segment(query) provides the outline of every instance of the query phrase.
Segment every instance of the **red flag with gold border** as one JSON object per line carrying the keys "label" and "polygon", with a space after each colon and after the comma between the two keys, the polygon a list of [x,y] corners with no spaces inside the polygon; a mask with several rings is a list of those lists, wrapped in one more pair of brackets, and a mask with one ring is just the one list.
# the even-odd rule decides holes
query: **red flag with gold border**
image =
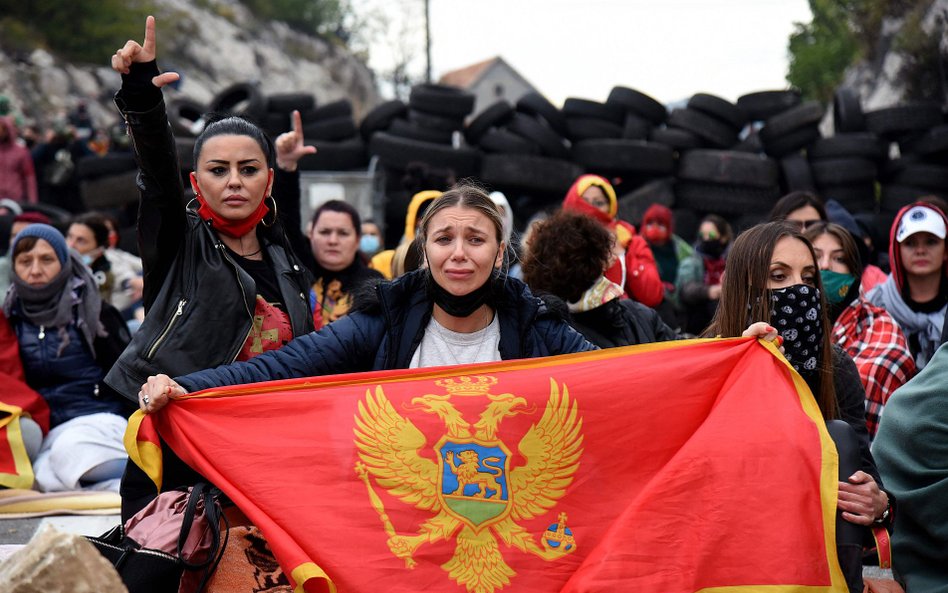
{"label": "red flag with gold border", "polygon": [[663,593],[773,593],[846,591],[834,549],[838,459],[818,408],[804,382],[771,345],[747,338],[665,343],[546,358],[457,367],[388,371],[283,381],[210,390],[186,396],[143,422],[134,416],[126,441],[132,457],[154,475],[160,464],[150,436],[139,440],[137,431],[154,427],[184,461],[218,485],[265,534],[274,554],[298,591],[428,591],[492,593],[510,586],[514,591],[637,591]]}

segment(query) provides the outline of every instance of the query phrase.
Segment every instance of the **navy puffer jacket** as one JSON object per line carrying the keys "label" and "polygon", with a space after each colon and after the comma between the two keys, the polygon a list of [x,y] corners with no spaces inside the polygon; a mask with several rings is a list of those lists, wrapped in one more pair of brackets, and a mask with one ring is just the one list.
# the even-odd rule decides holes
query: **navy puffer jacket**
{"label": "navy puffer jacket", "polygon": [[[128,342],[127,329],[106,326],[111,336],[96,339],[97,352],[93,354],[74,322],[65,327],[69,343],[59,352],[63,339],[58,328],[41,328],[20,315],[15,307],[10,322],[17,336],[19,351],[27,384],[42,395],[50,410],[50,428],[54,427],[76,417],[103,412],[126,416],[131,412],[125,402],[102,382],[105,372],[114,360],[110,355],[116,349],[120,350]],[[104,308],[103,318],[110,312]],[[121,319],[118,313],[114,311],[114,316]]]}
{"label": "navy puffer jacket", "polygon": [[[433,305],[425,288],[427,270],[418,270],[392,281],[378,283],[368,304],[363,302],[360,309],[315,332],[297,338],[279,350],[265,353],[249,361],[222,366],[176,378],[179,383],[190,392],[214,387],[320,375],[407,368],[431,317]],[[494,302],[500,326],[499,352],[503,360],[549,356],[597,349],[534,295],[523,282],[509,277],[497,279]]]}

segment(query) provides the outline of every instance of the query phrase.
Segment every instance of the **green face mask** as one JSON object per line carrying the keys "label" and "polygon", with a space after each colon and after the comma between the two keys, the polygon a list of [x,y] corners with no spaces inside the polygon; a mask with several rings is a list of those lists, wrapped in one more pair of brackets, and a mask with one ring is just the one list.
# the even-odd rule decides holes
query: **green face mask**
{"label": "green face mask", "polygon": [[847,294],[850,287],[855,281],[855,277],[850,274],[844,274],[828,270],[821,270],[821,276],[825,294],[829,303],[834,304],[841,302]]}

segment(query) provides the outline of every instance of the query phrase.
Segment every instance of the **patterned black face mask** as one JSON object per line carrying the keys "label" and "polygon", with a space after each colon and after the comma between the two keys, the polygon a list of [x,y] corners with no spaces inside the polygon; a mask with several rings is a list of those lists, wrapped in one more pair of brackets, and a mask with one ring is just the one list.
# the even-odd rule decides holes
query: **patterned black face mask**
{"label": "patterned black face mask", "polygon": [[771,290],[771,323],[782,336],[785,355],[795,370],[803,376],[815,371],[820,359],[823,337],[820,293],[818,289],[802,284],[798,284],[781,289]]}

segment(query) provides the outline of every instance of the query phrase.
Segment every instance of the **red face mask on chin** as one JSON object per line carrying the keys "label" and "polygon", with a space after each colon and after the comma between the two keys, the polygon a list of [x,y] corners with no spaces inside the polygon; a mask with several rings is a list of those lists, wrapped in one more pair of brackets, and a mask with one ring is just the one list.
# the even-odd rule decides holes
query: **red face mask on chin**
{"label": "red face mask on chin", "polygon": [[669,232],[667,227],[659,225],[648,225],[643,229],[642,234],[647,242],[654,244],[663,244],[669,240]]}
{"label": "red face mask on chin", "polygon": [[[269,211],[266,202],[266,197],[261,201],[256,209],[247,217],[241,220],[229,220],[222,217],[210,207],[199,190],[196,190],[196,198],[200,205],[198,213],[202,220],[211,221],[211,226],[217,231],[233,238],[239,238],[244,236],[255,228],[258,223],[262,220]],[[193,187],[197,189],[197,183],[193,171],[190,175]],[[270,171],[267,187],[269,187],[274,172]]]}

